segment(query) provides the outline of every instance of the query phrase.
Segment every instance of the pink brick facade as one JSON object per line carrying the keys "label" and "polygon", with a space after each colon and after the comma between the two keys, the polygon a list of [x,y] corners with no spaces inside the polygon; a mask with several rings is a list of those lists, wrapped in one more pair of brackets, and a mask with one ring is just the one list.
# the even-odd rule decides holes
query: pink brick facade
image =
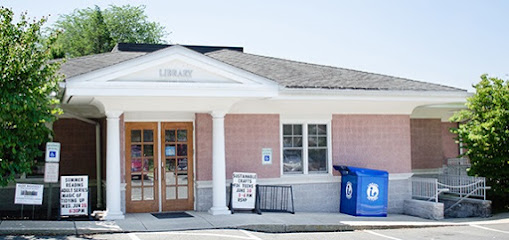
{"label": "pink brick facade", "polygon": [[333,115],[332,122],[332,155],[333,165],[350,165],[352,166],[386,170],[391,173],[402,173],[411,172],[410,131],[410,118],[406,115]]}
{"label": "pink brick facade", "polygon": [[459,146],[455,139],[457,135],[450,132],[450,128],[454,128],[458,127],[458,123],[441,122],[442,136],[442,143],[443,155],[444,164],[447,164],[447,159],[450,158],[454,158],[458,157],[459,153]]}
{"label": "pink brick facade", "polygon": [[200,113],[195,115],[195,173],[197,181],[204,181],[212,179],[212,117],[208,114]]}
{"label": "pink brick facade", "polygon": [[443,122],[439,119],[411,119],[412,159],[412,169],[430,169],[439,168],[446,164],[448,158],[454,158],[458,156],[459,152],[458,144],[455,143],[454,134],[449,132],[449,128],[458,126],[454,123]]}
{"label": "pink brick facade", "polygon": [[[237,171],[252,172],[257,173],[259,178],[275,178],[280,176],[280,169],[279,115],[271,114],[255,114],[251,115],[235,114],[230,114],[225,116],[225,134],[226,174],[227,178],[231,178],[233,172]],[[212,180],[212,117],[208,114],[196,114],[195,124],[196,146],[196,176],[197,180]],[[272,165],[263,165],[261,161],[261,152],[262,148],[272,148],[273,154]]]}
{"label": "pink brick facade", "polygon": [[[225,117],[225,140],[226,162],[226,177],[231,178],[233,172],[256,172],[259,178],[275,178],[280,176],[280,144],[279,115],[273,114],[255,114],[251,115],[230,114]],[[272,165],[262,165],[262,148],[272,148]]]}

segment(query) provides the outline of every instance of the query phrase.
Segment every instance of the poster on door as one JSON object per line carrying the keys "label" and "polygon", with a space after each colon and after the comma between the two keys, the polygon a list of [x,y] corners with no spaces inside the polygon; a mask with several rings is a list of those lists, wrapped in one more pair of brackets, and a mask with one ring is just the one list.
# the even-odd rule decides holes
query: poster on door
{"label": "poster on door", "polygon": [[88,215],[88,176],[85,175],[81,176],[61,176],[60,204],[61,212],[61,216],[80,215]]}
{"label": "poster on door", "polygon": [[257,176],[256,173],[233,172],[233,177],[231,190],[232,196],[232,208],[239,209],[255,209],[256,191],[256,180]]}

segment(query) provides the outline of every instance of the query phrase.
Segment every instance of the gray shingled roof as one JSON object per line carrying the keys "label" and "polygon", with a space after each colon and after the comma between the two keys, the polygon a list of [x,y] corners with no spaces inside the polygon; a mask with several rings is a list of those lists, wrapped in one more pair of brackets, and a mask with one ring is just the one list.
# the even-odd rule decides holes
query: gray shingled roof
{"label": "gray shingled roof", "polygon": [[[283,86],[288,88],[329,89],[350,89],[373,90],[402,90],[425,91],[467,91],[462,89],[430,83],[417,81],[408,79],[341,68],[307,63],[262,56],[235,51],[225,49],[207,53],[205,55],[225,63],[274,81]],[[117,51],[113,52],[93,55],[69,59],[62,66],[61,71],[68,78],[110,66],[142,56],[151,53],[141,52],[127,52]]]}
{"label": "gray shingled roof", "polygon": [[67,60],[61,67],[60,72],[64,74],[66,78],[70,78],[110,66],[147,54],[146,52],[109,52],[107,53],[97,54],[74,58],[67,59]]}
{"label": "gray shingled roof", "polygon": [[403,90],[426,91],[467,91],[460,89],[431,83],[423,82],[402,78],[335,67],[326,66],[262,56],[227,50],[221,50],[205,54],[208,56],[231,65],[275,81],[281,85],[290,88],[311,88],[334,89],[351,89],[374,90]]}

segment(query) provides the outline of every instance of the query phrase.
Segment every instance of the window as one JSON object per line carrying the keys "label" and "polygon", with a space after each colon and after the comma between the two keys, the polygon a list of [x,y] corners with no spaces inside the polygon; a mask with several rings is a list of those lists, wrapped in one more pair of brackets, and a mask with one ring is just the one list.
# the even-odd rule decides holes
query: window
{"label": "window", "polygon": [[283,174],[301,174],[328,173],[328,137],[327,124],[283,124]]}

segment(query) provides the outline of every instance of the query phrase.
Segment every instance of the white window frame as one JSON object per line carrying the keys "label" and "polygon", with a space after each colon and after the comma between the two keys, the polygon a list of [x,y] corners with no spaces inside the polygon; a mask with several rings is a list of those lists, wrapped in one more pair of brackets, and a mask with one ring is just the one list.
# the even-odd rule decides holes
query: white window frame
{"label": "white window frame", "polygon": [[[284,119],[280,120],[280,175],[283,177],[304,176],[317,176],[332,175],[332,131],[331,118],[326,119]],[[302,142],[303,146],[303,154],[302,152],[303,160],[303,173],[284,173],[284,158],[283,154],[284,150],[283,147],[284,143],[283,138],[283,126],[288,124],[297,124],[302,125],[303,131],[302,129],[303,138]],[[327,126],[327,171],[322,173],[309,173],[308,166],[308,124],[323,124]]]}

